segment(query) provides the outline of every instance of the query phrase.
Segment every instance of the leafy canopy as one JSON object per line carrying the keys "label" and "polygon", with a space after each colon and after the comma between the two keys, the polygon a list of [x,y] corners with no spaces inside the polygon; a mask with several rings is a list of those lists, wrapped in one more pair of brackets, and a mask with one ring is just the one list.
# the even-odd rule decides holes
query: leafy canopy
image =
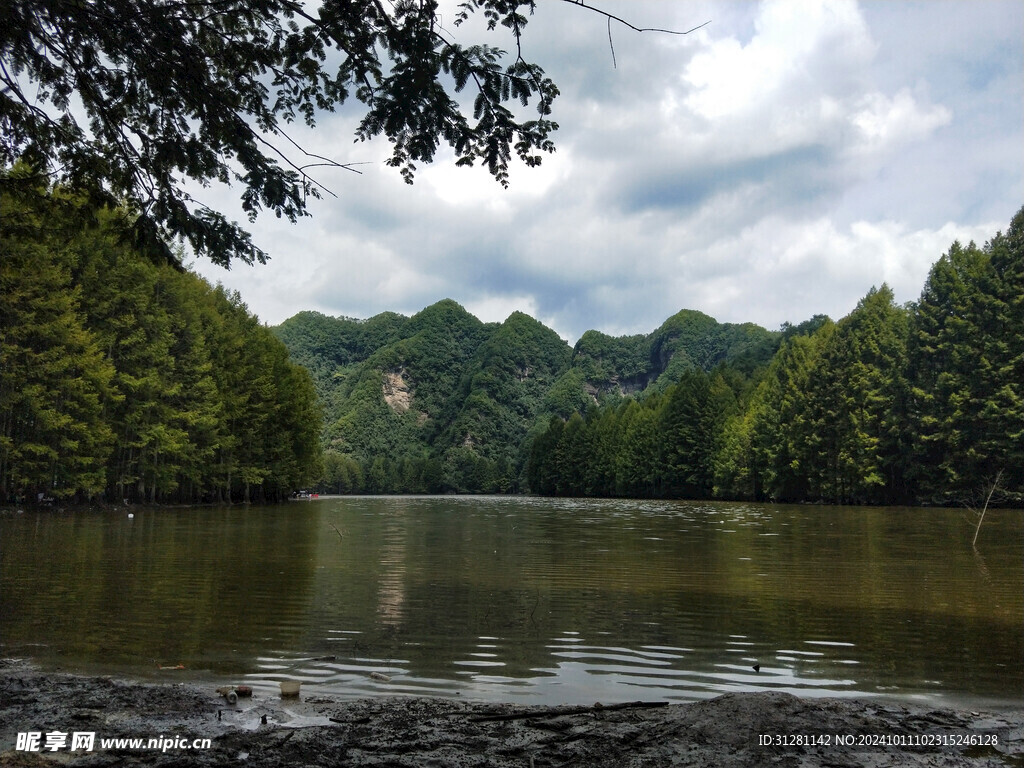
{"label": "leafy canopy", "polygon": [[[436,0],[304,3],[299,0],[25,0],[0,7],[0,164],[12,166],[18,159],[105,204],[128,204],[137,215],[130,227],[135,246],[174,262],[167,241],[180,236],[216,263],[267,261],[245,230],[191,195],[182,182],[240,184],[242,205],[251,222],[264,209],[293,221],[307,213],[307,200],[325,191],[307,171],[313,166],[344,164],[304,152],[288,135],[286,125],[300,119],[312,127],[318,114],[357,99],[366,109],[355,135],[361,141],[384,134],[394,147],[389,162],[411,184],[418,163],[431,161],[442,141],[454,150],[459,166],[480,161],[505,186],[512,151],[530,167],[555,148],[549,136],[558,126],[549,117],[558,89],[538,65],[525,61],[518,43],[535,0],[471,0],[461,3],[455,26],[481,10],[490,31],[500,25],[511,31],[517,46],[514,55],[487,44],[460,45],[442,25]],[[475,94],[469,115],[453,96],[467,87]],[[522,120],[509,106],[534,104],[535,118]]]}

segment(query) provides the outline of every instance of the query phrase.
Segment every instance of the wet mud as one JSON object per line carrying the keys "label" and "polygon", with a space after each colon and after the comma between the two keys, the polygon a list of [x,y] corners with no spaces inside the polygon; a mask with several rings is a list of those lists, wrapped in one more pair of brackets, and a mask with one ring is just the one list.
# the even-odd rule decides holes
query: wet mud
{"label": "wet mud", "polygon": [[[0,766],[179,766],[201,768],[224,765],[281,767],[310,766],[486,766],[526,768],[557,766],[818,766],[830,768],[904,766],[1024,766],[1024,709],[994,712],[917,707],[887,700],[803,699],[784,693],[735,693],[691,704],[638,703],[579,707],[538,707],[432,698],[383,698],[344,700],[314,695],[286,698],[264,694],[242,695],[233,704],[212,685],[154,684],[42,672],[29,666],[9,662],[0,664]],[[95,733],[93,749],[45,748],[48,734]],[[39,734],[39,747],[27,750],[26,734]],[[140,738],[146,744],[107,741]],[[164,739],[151,747],[147,739]]]}

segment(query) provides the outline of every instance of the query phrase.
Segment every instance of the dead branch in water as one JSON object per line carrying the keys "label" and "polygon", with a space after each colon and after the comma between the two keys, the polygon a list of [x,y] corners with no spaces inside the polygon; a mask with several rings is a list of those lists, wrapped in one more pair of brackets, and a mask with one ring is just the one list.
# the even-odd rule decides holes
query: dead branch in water
{"label": "dead branch in water", "polygon": [[989,489],[985,502],[978,519],[972,543],[972,548],[976,548],[976,543],[982,522],[988,507],[990,501],[999,484],[1003,470],[999,469]]}
{"label": "dead branch in water", "polygon": [[485,715],[468,718],[470,722],[505,721],[520,719],[540,719],[582,714],[595,713],[633,708],[651,708],[667,706],[669,702],[654,702],[637,701],[610,705],[595,704],[588,706],[553,708],[503,714]]}

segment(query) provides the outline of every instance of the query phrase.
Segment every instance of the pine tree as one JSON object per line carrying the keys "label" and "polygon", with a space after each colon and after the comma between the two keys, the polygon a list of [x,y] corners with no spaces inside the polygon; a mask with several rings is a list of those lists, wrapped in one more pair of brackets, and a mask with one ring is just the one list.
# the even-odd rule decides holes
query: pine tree
{"label": "pine tree", "polygon": [[565,425],[555,451],[553,460],[556,479],[556,494],[562,496],[580,496],[586,494],[586,483],[587,467],[592,453],[586,423],[578,413],[573,412]]}
{"label": "pine tree", "polygon": [[811,418],[810,393],[817,376],[816,366],[823,347],[834,331],[834,325],[829,321],[820,325],[811,336],[796,335],[787,340],[773,359],[765,375],[748,404],[749,424],[744,426],[749,444],[746,449],[749,460],[749,483],[756,498],[796,501],[810,500],[818,492],[819,476],[824,467],[825,436],[815,431]]}
{"label": "pine tree", "polygon": [[735,414],[728,418],[724,424],[714,459],[714,478],[713,495],[718,498],[752,500],[761,498],[760,474],[751,449],[751,437],[753,417],[753,410],[749,409],[743,412]]}
{"label": "pine tree", "polygon": [[819,454],[819,491],[823,497],[837,503],[882,503],[906,498],[904,479],[906,446],[904,431],[908,394],[905,356],[907,329],[906,312],[894,304],[892,291],[884,284],[881,289],[872,289],[851,314],[839,322],[823,348],[814,372],[809,405],[812,416],[812,434],[817,436],[823,449]]}
{"label": "pine tree", "polygon": [[985,282],[986,307],[991,331],[984,336],[985,356],[991,375],[988,385],[989,397],[981,413],[985,428],[978,451],[989,458],[984,471],[989,481],[999,472],[1002,488],[1019,500],[1024,496],[1024,206],[1014,216],[1006,233],[997,234],[986,247],[990,260],[990,271]]}
{"label": "pine tree", "polygon": [[984,432],[982,412],[989,399],[988,387],[991,383],[990,364],[985,355],[986,337],[993,329],[985,328],[984,287],[986,274],[990,267],[988,255],[971,243],[966,248],[955,242],[946,254],[933,266],[921,297],[915,308],[910,345],[912,380],[912,418],[915,435],[915,476],[923,494],[935,501],[952,501],[963,498],[982,482],[986,473],[985,458],[977,449]]}
{"label": "pine tree", "polygon": [[64,498],[78,494],[90,496],[101,492],[106,482],[105,465],[112,441],[111,429],[103,419],[104,409],[116,398],[110,387],[114,370],[84,322],[80,307],[81,293],[72,286],[66,257],[58,238],[44,243],[32,235],[49,226],[45,218],[56,215],[54,207],[33,211],[5,195],[0,213],[0,341],[0,496],[5,499],[34,499],[40,495]]}
{"label": "pine tree", "polygon": [[559,480],[555,458],[564,427],[562,419],[556,416],[552,416],[547,429],[536,438],[532,443],[526,468],[527,482],[531,491],[541,495],[554,495],[557,491]]}
{"label": "pine tree", "polygon": [[914,431],[916,479],[925,498],[942,502],[968,503],[1002,470],[1002,483],[1014,494],[1024,491],[1021,462],[1024,457],[1024,360],[1024,305],[1021,298],[1024,255],[1024,208],[1015,215],[1007,234],[998,234],[983,248],[955,243],[932,268],[922,295],[914,309],[909,344],[912,391],[911,423]]}
{"label": "pine tree", "polygon": [[616,493],[623,496],[650,497],[658,495],[661,474],[657,409],[660,403],[658,396],[652,396],[641,405],[633,401],[629,402],[619,422],[621,436],[616,457]]}

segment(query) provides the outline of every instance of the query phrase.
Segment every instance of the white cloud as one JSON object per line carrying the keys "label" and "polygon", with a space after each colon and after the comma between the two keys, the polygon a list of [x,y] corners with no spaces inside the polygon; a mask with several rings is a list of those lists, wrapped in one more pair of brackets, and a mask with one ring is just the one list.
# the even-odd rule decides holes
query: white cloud
{"label": "white cloud", "polygon": [[706,256],[713,261],[739,261],[745,263],[744,273],[719,275],[703,281],[695,299],[719,320],[758,322],[772,329],[784,321],[799,322],[816,313],[827,314],[837,320],[849,312],[871,287],[886,283],[893,289],[897,302],[917,300],[932,264],[943,254],[954,240],[984,242],[1000,227],[994,222],[971,226],[947,223],[936,229],[913,230],[894,220],[875,222],[857,221],[842,229],[827,217],[809,221],[789,221],[769,216],[742,230],[737,236],[718,240]]}
{"label": "white cloud", "polygon": [[575,341],[575,337],[570,338],[570,334],[563,332],[557,315],[546,315],[539,306],[535,297],[528,295],[504,295],[500,294],[492,295],[488,294],[475,296],[464,304],[466,310],[483,322],[503,322],[514,312],[522,312],[536,319],[549,328],[553,330],[562,338],[569,341]]}
{"label": "white cloud", "polygon": [[537,317],[537,308],[535,300],[530,296],[496,295],[484,295],[467,302],[465,309],[484,322],[502,322],[510,316],[514,311],[520,311],[533,317]]}
{"label": "white cloud", "polygon": [[518,206],[544,196],[556,182],[566,177],[571,160],[571,149],[562,146],[556,154],[543,154],[541,166],[529,169],[517,158],[509,163],[509,186],[505,189],[489,174],[485,167],[478,164],[469,168],[455,166],[452,152],[447,152],[434,163],[420,171],[417,183],[428,185],[440,201],[465,212],[469,210],[485,210],[501,216],[507,221]]}
{"label": "white cloud", "polygon": [[[710,19],[712,24],[685,38],[613,28],[617,68],[613,68],[603,18],[567,3],[540,4],[524,36],[525,55],[542,63],[563,91],[555,106],[557,152],[538,169],[513,169],[511,189],[505,191],[481,169],[454,168],[449,153],[422,167],[412,188],[382,162],[390,154],[386,141],[351,144],[352,115],[332,117],[306,138],[320,155],[370,162],[362,176],[340,172],[326,180],[338,196],[316,203],[313,216],[292,227],[261,217],[253,238],[274,256],[269,266],[220,273],[266,321],[277,322],[304,308],[363,317],[388,309],[410,314],[446,296],[454,299],[485,320],[500,320],[516,309],[530,313],[573,342],[588,327],[612,333],[648,332],[681,308],[694,308],[730,322],[756,321],[772,328],[822,312],[840,318],[874,285],[889,282],[900,301],[917,298],[930,264],[957,238],[984,241],[1007,223],[1024,198],[1024,4],[1008,3],[856,4],[853,0],[665,3],[636,0],[614,10],[646,26],[685,28]],[[967,29],[969,46],[947,30]]]}
{"label": "white cloud", "polygon": [[809,85],[811,95],[830,85],[836,69],[843,71],[862,66],[871,56],[874,49],[865,24],[855,3],[848,0],[821,2],[814,0],[770,0],[761,5],[755,24],[756,35],[745,46],[733,35],[708,41],[708,51],[694,56],[682,77],[695,89],[685,101],[696,115],[710,121],[753,114],[780,107],[778,100],[796,85]]}
{"label": "white cloud", "polygon": [[770,155],[808,146],[833,147],[860,155],[887,151],[902,143],[919,140],[951,120],[951,112],[943,106],[920,105],[906,86],[891,96],[873,88],[868,72],[878,49],[857,4],[849,0],[826,2],[818,0],[768,0],[759,7],[754,36],[744,45],[735,34],[713,39],[709,31],[706,51],[694,55],[680,77],[683,93],[665,93],[661,108],[698,131],[702,154],[715,153],[722,159]]}
{"label": "white cloud", "polygon": [[851,116],[851,121],[861,134],[863,143],[856,149],[877,152],[883,149],[890,149],[900,144],[925,138],[935,129],[949,123],[952,118],[951,111],[942,106],[922,107],[915,102],[908,89],[903,89],[891,98],[876,92],[867,94],[860,100],[859,107]]}

